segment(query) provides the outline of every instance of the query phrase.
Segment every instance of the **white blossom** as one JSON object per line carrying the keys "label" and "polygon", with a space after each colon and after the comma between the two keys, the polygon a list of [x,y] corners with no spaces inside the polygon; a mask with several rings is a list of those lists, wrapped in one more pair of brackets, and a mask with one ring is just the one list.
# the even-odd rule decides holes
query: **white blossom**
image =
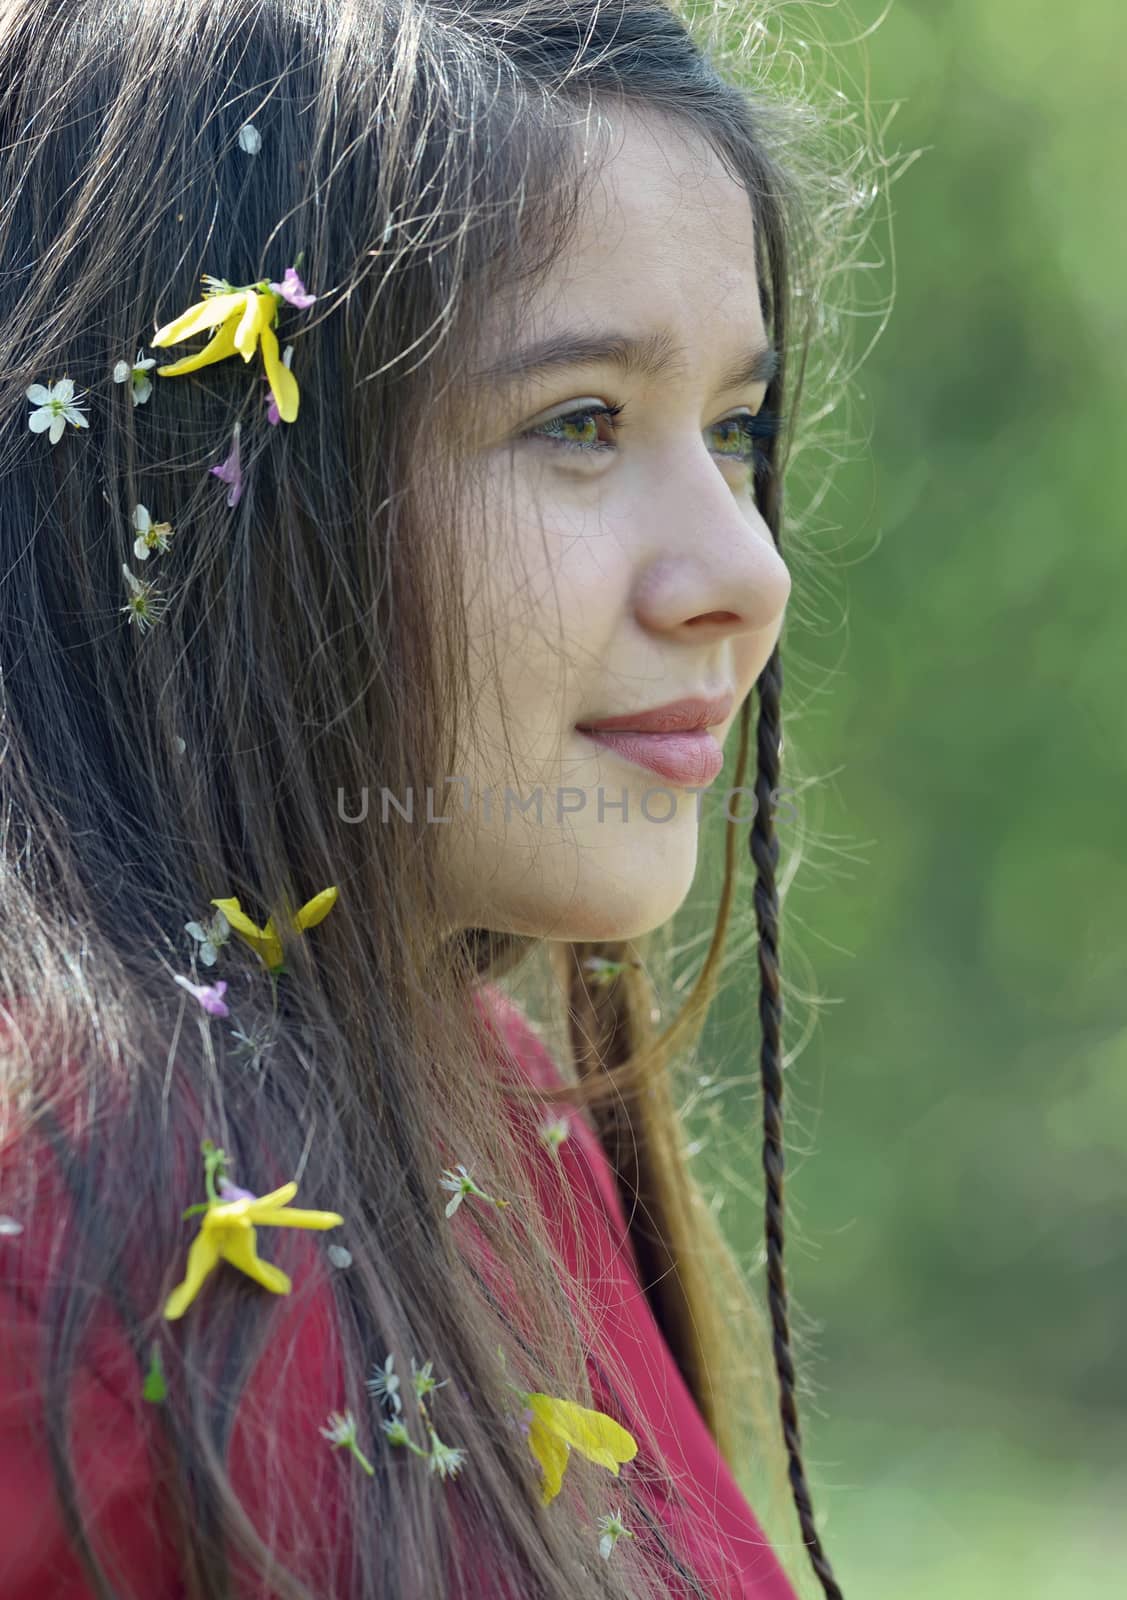
{"label": "white blossom", "polygon": [[381,1426],[388,1439],[389,1443],[393,1445],[406,1445],[411,1442],[405,1425],[399,1416],[389,1419],[385,1419],[381,1422]]}
{"label": "white blossom", "polygon": [[153,391],[153,385],[147,374],[149,370],[156,365],[156,358],[145,358],[141,348],[132,364],[122,360],[117,362],[113,370],[113,380],[116,384],[131,381],[132,404],[136,406],[147,402]]}
{"label": "white blossom", "polygon": [[88,420],[77,404],[73,380],[64,377],[49,388],[39,384],[32,384],[25,391],[27,399],[37,408],[30,413],[27,424],[33,433],[49,432],[50,443],[54,446],[63,435],[67,421],[77,428],[88,428]]}
{"label": "white blossom", "polygon": [[598,1530],[601,1534],[599,1549],[603,1559],[608,1559],[618,1539],[624,1536],[631,1539],[636,1536],[624,1526],[620,1510],[603,1516],[599,1519]]}
{"label": "white blossom", "polygon": [[211,966],[215,964],[220,949],[228,942],[230,935],[230,923],[221,909],[217,909],[214,917],[205,925],[195,921],[184,924],[184,930],[199,944],[198,959],[203,966]]}
{"label": "white blossom", "polygon": [[570,1136],[570,1125],[568,1117],[561,1117],[546,1122],[539,1128],[539,1135],[542,1141],[551,1148],[558,1148],[559,1144]]}
{"label": "white blossom", "polygon": [[141,560],[147,560],[153,550],[163,553],[168,547],[173,531],[171,524],[164,522],[154,523],[148,510],[144,505],[139,504],[134,507],[133,526],[138,535],[134,544],[134,555]]}
{"label": "white blossom", "polygon": [[433,1361],[429,1360],[425,1362],[422,1368],[417,1368],[413,1356],[411,1360],[412,1374],[412,1381],[418,1398],[422,1399],[427,1394],[448,1383],[449,1379],[438,1382],[432,1376]]}
{"label": "white blossom", "polygon": [[439,1474],[443,1478],[455,1476],[464,1463],[467,1454],[464,1449],[447,1446],[439,1438],[432,1428],[430,1429],[431,1449],[429,1454],[430,1470]]}
{"label": "white blossom", "polygon": [[168,602],[153,583],[139,579],[131,571],[127,565],[123,564],[122,571],[130,590],[130,598],[121,609],[126,615],[130,625],[136,623],[140,632],[144,633],[162,614]]}
{"label": "white blossom", "polygon": [[400,1376],[393,1371],[394,1354],[389,1352],[383,1367],[375,1366],[371,1378],[366,1381],[366,1388],[370,1394],[388,1402],[397,1415],[401,1411],[400,1388]]}
{"label": "white blossom", "polygon": [[333,1444],[339,1446],[353,1445],[356,1441],[356,1419],[349,1409],[343,1413],[333,1412],[328,1419],[328,1426],[320,1429],[321,1434]]}

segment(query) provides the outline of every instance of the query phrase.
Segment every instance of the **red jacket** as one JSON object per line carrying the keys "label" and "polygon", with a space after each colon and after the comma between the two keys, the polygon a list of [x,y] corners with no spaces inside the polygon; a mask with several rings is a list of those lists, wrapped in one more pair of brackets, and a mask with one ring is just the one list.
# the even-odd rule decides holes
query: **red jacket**
{"label": "red jacket", "polygon": [[[639,1405],[682,1492],[676,1502],[654,1488],[643,1471],[636,1481],[674,1545],[717,1600],[797,1600],[792,1588],[709,1433],[662,1336],[641,1288],[614,1177],[586,1117],[561,1105],[548,1114],[568,1117],[569,1133],[553,1155],[535,1138],[529,1145],[545,1200],[562,1175],[574,1194],[582,1225],[580,1234],[561,1224],[553,1241],[566,1269],[596,1303],[606,1342],[631,1372]],[[58,1177],[49,1176],[22,1234],[0,1236],[0,1597],[4,1600],[94,1600],[70,1543],[51,1474],[38,1363],[45,1297],[50,1294],[52,1214],[65,1203]],[[321,1438],[318,1427],[342,1404],[343,1370],[323,1257],[306,1234],[288,1236],[300,1253],[302,1286],[281,1307],[280,1326],[243,1394],[231,1438],[231,1477],[241,1500],[256,1523],[256,1490],[266,1458],[324,1512],[324,1588],[343,1594],[332,1566],[334,1483],[346,1457]],[[69,1432],[87,1519],[96,1526],[96,1547],[126,1593],[168,1600],[184,1593],[173,1553],[163,1532],[149,1446],[151,1409],[141,1397],[137,1362],[108,1303],[74,1377]],[[560,1084],[557,1068],[521,1011],[492,986],[483,991],[481,1013],[520,1070],[541,1087]],[[602,1391],[597,1362],[590,1371],[594,1403],[637,1435],[644,1430]],[[642,1451],[621,1469],[623,1480],[644,1465]],[[544,1214],[560,1219],[558,1199]],[[6,1209],[0,1163],[0,1214]]]}

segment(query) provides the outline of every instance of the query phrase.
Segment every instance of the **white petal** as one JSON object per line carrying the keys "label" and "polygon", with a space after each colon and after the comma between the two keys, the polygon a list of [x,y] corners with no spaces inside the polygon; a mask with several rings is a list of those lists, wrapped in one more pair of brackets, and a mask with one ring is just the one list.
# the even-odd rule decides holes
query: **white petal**
{"label": "white petal", "polygon": [[60,414],[52,417],[50,424],[49,435],[50,441],[52,445],[56,444],[61,437],[65,429],[66,421],[66,417]]}
{"label": "white petal", "polygon": [[145,542],[143,537],[138,537],[134,544],[134,553],[138,560],[148,560],[150,552]]}
{"label": "white petal", "polygon": [[131,369],[129,364],[123,360],[117,362],[113,369],[113,382],[118,383],[125,382],[131,375]]}
{"label": "white petal", "polygon": [[153,386],[149,378],[144,378],[139,381],[135,381],[132,393],[133,405],[139,405],[145,403],[150,397],[153,391]]}
{"label": "white petal", "polygon": [[66,402],[72,401],[74,394],[74,381],[68,378],[63,378],[54,385],[52,392],[55,399]]}
{"label": "white petal", "polygon": [[260,133],[252,123],[246,123],[239,129],[238,141],[241,149],[247,154],[255,155],[260,151],[262,142]]}
{"label": "white petal", "polygon": [[133,525],[138,532],[147,531],[151,525],[151,519],[147,508],[142,504],[137,504],[134,509],[133,518]]}
{"label": "white petal", "polygon": [[156,358],[143,359],[143,350],[139,350],[135,361],[133,365],[135,372],[147,370],[156,365]]}
{"label": "white petal", "polygon": [[65,419],[70,421],[74,427],[88,427],[88,421],[85,415],[75,406],[71,404],[65,404],[63,410],[63,414]]}
{"label": "white petal", "polygon": [[26,397],[37,406],[48,405],[52,398],[51,390],[40,384],[32,384],[25,391]]}
{"label": "white petal", "polygon": [[31,431],[35,433],[41,433],[47,430],[53,420],[54,414],[48,407],[44,406],[29,415],[28,424]]}

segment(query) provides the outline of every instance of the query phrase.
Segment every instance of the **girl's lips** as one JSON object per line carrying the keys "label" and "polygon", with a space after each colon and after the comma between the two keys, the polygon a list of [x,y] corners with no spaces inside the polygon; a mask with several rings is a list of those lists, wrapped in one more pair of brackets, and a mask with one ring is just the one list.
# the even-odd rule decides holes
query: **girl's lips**
{"label": "girl's lips", "polygon": [[722,748],[714,736],[705,729],[678,732],[656,733],[592,729],[579,731],[587,738],[614,751],[625,759],[654,772],[672,784],[690,787],[704,787],[712,783],[722,770],[724,758]]}

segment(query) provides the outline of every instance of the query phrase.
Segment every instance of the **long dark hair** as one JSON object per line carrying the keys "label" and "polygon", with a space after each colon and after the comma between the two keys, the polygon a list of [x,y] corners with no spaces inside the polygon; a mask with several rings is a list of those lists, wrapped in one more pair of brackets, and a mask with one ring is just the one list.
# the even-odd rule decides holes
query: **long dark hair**
{"label": "long dark hair", "polygon": [[[541,1511],[527,1453],[514,1452],[496,1347],[525,1387],[590,1401],[587,1327],[556,1280],[506,1107],[520,1096],[481,1072],[472,994],[532,944],[469,928],[444,939],[434,829],[355,824],[334,801],[378,781],[400,796],[450,771],[469,719],[457,513],[467,486],[418,442],[465,426],[477,307],[497,282],[537,283],[565,243],[590,174],[577,160],[574,123],[603,101],[652,107],[703,135],[745,185],[755,209],[764,322],[782,357],[766,406],[796,416],[813,300],[796,321],[793,282],[811,219],[786,150],[797,126],[787,107],[726,80],[675,13],[652,0],[223,0],[1,0],[0,12],[0,955],[8,1210],[34,1216],[34,1184],[64,1181],[69,1209],[44,1313],[44,1388],[52,1464],[71,1535],[98,1595],[121,1595],[88,1533],[67,1428],[68,1391],[102,1297],[110,1295],[142,1368],[159,1341],[169,1398],[147,1416],[165,1459],[186,1594],[220,1598],[250,1569],[293,1600],[335,1591],[380,1600],[445,1593],[466,1529],[476,1559],[527,1600],[667,1595],[674,1556],[657,1533],[591,1560],[606,1474],[576,1459],[558,1503]],[[300,1174],[300,1204],[344,1213],[352,1267],[333,1276],[346,1404],[366,1417],[363,1375],[388,1352],[432,1360],[443,1375],[442,1430],[472,1461],[448,1499],[420,1472],[340,1473],[348,1542],[331,1579],[302,1499],[277,1493],[256,1525],[233,1493],[227,1461],[238,1401],[286,1306],[226,1273],[174,1331],[158,1313],[184,1262],[183,1208],[199,1199],[201,1136],[227,1149],[237,1182],[260,1193]],[[668,1066],[711,999],[737,870],[733,826],[713,948],[681,1021],[659,1040],[647,981],[628,947],[573,945],[562,950],[577,1083],[619,1175],[650,1300],[695,1398],[730,1460],[740,1450],[747,1389],[726,1338],[732,1305],[756,1310],[690,1172],[669,1088]],[[751,833],[759,956],[770,1314],[788,1473],[810,1557],[826,1595],[840,1595],[815,1530],[800,1448],[784,1280],[776,805],[780,784],[782,667],[776,651],[742,713],[738,784],[754,744],[758,806]],[[319,298],[291,334],[303,409],[297,427],[275,427],[239,360],[158,385],[144,405],[111,372],[192,299],[203,272],[240,284],[276,278],[298,257]],[[212,898],[237,895],[256,922],[335,883],[340,900],[314,933],[283,936],[287,974],[275,986],[235,940],[222,951],[230,1025],[209,1024],[170,980],[192,957],[184,923],[209,917]],[[438,1171],[474,1158],[512,1207],[476,1216],[522,1310],[518,1329],[451,1238]],[[147,632],[122,616],[136,504],[175,524],[157,568],[166,608]],[[90,424],[53,445],[28,431],[26,388],[67,375],[79,386]],[[787,433],[775,441],[756,496],[778,541]],[[233,507],[211,475],[238,425],[245,490]],[[309,1236],[289,1235],[273,1251],[300,1289]],[[591,978],[592,953],[626,963],[613,983]],[[615,1496],[646,1525],[625,1478]]]}

